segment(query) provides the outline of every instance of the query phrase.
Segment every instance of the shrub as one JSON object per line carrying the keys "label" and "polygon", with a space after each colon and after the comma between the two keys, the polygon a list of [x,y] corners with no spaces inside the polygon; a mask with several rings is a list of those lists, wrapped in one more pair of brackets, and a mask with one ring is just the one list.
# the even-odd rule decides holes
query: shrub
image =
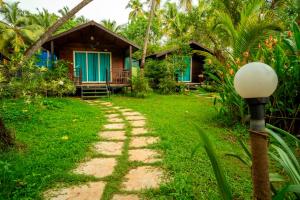
{"label": "shrub", "polygon": [[133,76],[131,81],[132,83],[132,92],[133,96],[140,98],[144,98],[148,96],[151,91],[152,91],[149,85],[148,79],[144,76],[143,71],[139,70],[137,72],[137,76]]}
{"label": "shrub", "polygon": [[160,93],[165,94],[171,94],[175,92],[176,90],[176,81],[170,77],[163,77],[165,78],[161,78],[159,84],[158,83],[159,91]]}
{"label": "shrub", "polygon": [[46,96],[50,95],[53,96],[61,96],[75,92],[75,87],[73,83],[69,78],[68,69],[68,63],[63,61],[59,61],[55,62],[54,67],[50,69],[43,67],[37,67],[33,59],[29,61],[23,65],[21,70],[16,70],[19,69],[15,66],[19,63],[19,58],[13,58],[11,62],[7,65],[1,68],[1,77],[2,82],[1,86],[1,96],[17,98],[27,96],[33,97],[41,95]]}
{"label": "shrub", "polygon": [[[186,56],[179,55],[173,54],[175,55],[169,55],[166,59],[162,60],[150,60],[152,59],[147,60],[147,61],[145,65],[145,76],[149,79],[151,88],[158,91],[159,93],[166,94],[171,94],[177,92],[183,91],[182,85],[178,84],[177,85],[178,79],[178,74],[180,74],[185,71],[186,65],[183,58]],[[179,86],[179,90],[178,88],[177,86]]]}

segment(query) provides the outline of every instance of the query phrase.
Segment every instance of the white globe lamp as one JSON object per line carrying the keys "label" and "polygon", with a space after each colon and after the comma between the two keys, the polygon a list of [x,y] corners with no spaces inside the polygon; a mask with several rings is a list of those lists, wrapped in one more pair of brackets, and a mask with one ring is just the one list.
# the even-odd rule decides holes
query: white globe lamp
{"label": "white globe lamp", "polygon": [[278,82],[277,76],[274,70],[269,66],[263,63],[257,62],[253,62],[245,65],[239,69],[234,78],[234,86],[237,93],[246,100],[249,106],[250,116],[250,134],[252,158],[252,178],[254,193],[253,199],[258,199],[271,200],[270,184],[269,179],[268,149],[268,136],[265,130],[265,112],[264,107],[268,100],[268,97],[271,96],[276,89]]}
{"label": "white globe lamp", "polygon": [[276,74],[274,70],[269,66],[263,63],[258,62],[254,62],[245,65],[239,69],[234,78],[234,85],[235,89],[240,96],[244,98],[263,98],[268,97],[272,95],[276,88],[278,83],[278,79]]}

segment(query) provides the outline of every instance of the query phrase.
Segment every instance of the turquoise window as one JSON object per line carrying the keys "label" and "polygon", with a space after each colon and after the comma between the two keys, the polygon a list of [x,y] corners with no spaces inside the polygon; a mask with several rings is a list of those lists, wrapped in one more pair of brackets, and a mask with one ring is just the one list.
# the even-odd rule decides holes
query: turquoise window
{"label": "turquoise window", "polygon": [[[124,61],[125,65],[125,70],[130,70],[130,59],[131,58],[127,57],[125,59],[125,63]],[[138,61],[134,59],[132,59],[132,67],[137,68],[141,67],[139,65],[139,61]]]}

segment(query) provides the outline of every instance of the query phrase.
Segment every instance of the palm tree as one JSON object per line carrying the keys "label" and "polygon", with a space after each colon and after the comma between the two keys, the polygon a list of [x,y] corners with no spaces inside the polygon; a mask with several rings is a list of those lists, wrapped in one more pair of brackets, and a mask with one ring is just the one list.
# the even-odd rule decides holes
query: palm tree
{"label": "palm tree", "polygon": [[147,29],[145,35],[144,44],[143,48],[141,64],[140,68],[142,69],[144,68],[145,62],[147,51],[148,44],[149,40],[149,38],[151,27],[152,22],[154,15],[155,10],[160,3],[160,0],[150,0],[151,4],[150,11],[150,16],[149,14]]}
{"label": "palm tree", "polygon": [[180,0],[179,3],[180,7],[184,8],[185,10],[190,11],[192,8],[192,0]]}
{"label": "palm tree", "polygon": [[79,24],[83,24],[88,22],[88,19],[83,16],[78,17],[76,18],[76,22]]}
{"label": "palm tree", "polygon": [[243,7],[239,14],[240,18],[236,25],[234,24],[234,20],[227,12],[219,11],[217,13],[217,23],[215,24],[213,29],[217,32],[224,35],[228,41],[230,46],[232,49],[232,58],[239,58],[243,53],[248,52],[251,47],[257,45],[260,40],[265,37],[264,33],[281,30],[281,25],[276,19],[276,18],[271,12],[265,13],[261,11],[264,4],[264,0],[252,0],[247,4]]}
{"label": "palm tree", "polygon": [[[150,16],[149,14],[147,29],[145,35],[143,50],[142,55],[141,65],[141,69],[143,69],[145,64],[145,60],[147,52],[148,42],[149,42],[149,38],[151,27],[152,22],[156,8],[160,5],[160,0],[149,0],[151,6],[150,7]],[[192,4],[192,0],[187,0],[183,1],[181,0],[181,1],[186,8],[190,8]]]}
{"label": "palm tree", "polygon": [[[32,56],[33,56],[35,52],[39,50],[43,43],[45,43],[52,35],[57,29],[70,19],[79,11],[88,4],[94,0],[82,0],[80,3],[67,13],[65,14],[67,15],[63,16],[59,19],[51,26],[49,28],[34,44],[27,49],[24,55],[24,61],[28,60]],[[22,60],[21,63],[19,64],[22,64]]]}
{"label": "palm tree", "polygon": [[102,20],[101,23],[104,27],[116,33],[119,33],[121,28],[121,27],[117,25],[116,21],[113,20],[112,22],[109,18],[108,20]]}
{"label": "palm tree", "polygon": [[[62,9],[58,10],[58,13],[62,14],[61,15],[61,17],[63,17],[67,15],[70,10],[71,9],[67,6],[64,6]],[[72,16],[71,18],[73,18]]]}
{"label": "palm tree", "polygon": [[38,25],[45,31],[56,21],[58,17],[54,14],[50,13],[49,12],[47,9],[43,8],[43,9],[41,12],[38,8],[38,14],[33,14],[29,15],[32,22],[30,23]]}
{"label": "palm tree", "polygon": [[0,23],[0,50],[3,52],[11,50],[10,47],[13,47],[14,52],[19,52],[21,48],[25,47],[25,45],[30,43],[37,39],[41,31],[38,26],[29,24],[29,19],[25,16],[25,12],[19,8],[19,2],[14,3],[4,3],[2,8],[0,12],[3,16],[3,20]]}
{"label": "palm tree", "polygon": [[129,20],[133,20],[137,18],[137,17],[144,16],[143,4],[139,1],[141,0],[130,0],[126,7],[126,8],[130,8],[131,10],[131,12],[129,14]]}

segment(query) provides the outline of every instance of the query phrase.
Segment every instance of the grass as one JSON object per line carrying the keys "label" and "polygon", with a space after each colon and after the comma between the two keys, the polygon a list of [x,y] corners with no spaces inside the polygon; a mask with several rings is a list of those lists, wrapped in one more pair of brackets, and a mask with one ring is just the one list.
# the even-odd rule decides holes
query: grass
{"label": "grass", "polygon": [[58,184],[74,184],[91,180],[91,177],[82,176],[69,173],[82,159],[92,153],[89,148],[92,142],[97,141],[97,133],[104,122],[104,117],[102,111],[77,99],[65,98],[67,99],[53,99],[44,99],[38,104],[34,104],[26,105],[23,100],[6,100],[2,102],[1,116],[3,117],[8,127],[14,130],[18,147],[7,152],[0,152],[0,199],[41,199],[43,191]]}
{"label": "grass", "polygon": [[[42,101],[42,105],[33,104],[27,105],[21,100],[7,100],[2,103],[1,116],[3,116],[7,125],[15,131],[18,144],[16,148],[9,151],[0,153],[0,199],[41,199],[44,191],[61,184],[73,185],[95,179],[91,177],[73,174],[69,172],[81,161],[86,157],[103,157],[88,149],[92,143],[98,141],[97,134],[104,122],[103,112],[96,106],[90,106],[77,99],[65,98],[67,99],[47,99]],[[216,120],[216,112],[212,105],[212,100],[207,98],[194,95],[189,96],[175,95],[167,96],[153,95],[145,99],[113,96],[111,100],[115,105],[133,109],[146,115],[151,131],[149,135],[158,136],[162,139],[159,144],[151,147],[160,150],[163,154],[163,162],[152,164],[162,166],[169,174],[170,180],[157,190],[147,190],[144,194],[147,198],[154,199],[220,199],[216,182],[210,162],[203,148],[198,149],[195,155],[192,155],[194,149],[201,141],[197,126],[206,132],[214,146],[222,164],[225,168],[226,176],[233,190],[234,199],[251,199],[251,181],[249,169],[230,157],[224,157],[225,153],[242,151],[236,141],[236,135],[243,134],[242,132],[229,130],[219,126]],[[116,193],[123,193],[119,189],[125,175],[130,169],[144,164],[137,162],[128,162],[128,149],[129,139],[124,144],[123,155],[117,158],[118,165],[111,176],[101,179],[107,182],[102,200],[108,200]],[[127,124],[126,135],[131,138],[130,131],[131,127]]]}
{"label": "grass", "polygon": [[192,154],[193,150],[200,142],[200,138],[197,127],[198,125],[207,134],[215,147],[217,153],[226,172],[226,176],[233,190],[234,199],[251,199],[251,183],[250,170],[232,158],[223,156],[229,152],[241,152],[241,149],[236,141],[236,136],[243,133],[226,129],[218,126],[218,121],[216,121],[216,112],[212,105],[212,100],[194,95],[188,96],[179,96],[175,95],[169,96],[154,95],[144,99],[138,99],[127,97],[112,97],[112,102],[116,105],[136,110],[146,115],[149,122],[149,127],[152,131],[151,134],[159,136],[162,139],[158,147],[164,154],[163,166],[169,173],[170,180],[158,190],[152,190],[146,191],[145,195],[151,199],[220,199],[216,182],[210,162],[203,148],[199,149],[193,157]]}

